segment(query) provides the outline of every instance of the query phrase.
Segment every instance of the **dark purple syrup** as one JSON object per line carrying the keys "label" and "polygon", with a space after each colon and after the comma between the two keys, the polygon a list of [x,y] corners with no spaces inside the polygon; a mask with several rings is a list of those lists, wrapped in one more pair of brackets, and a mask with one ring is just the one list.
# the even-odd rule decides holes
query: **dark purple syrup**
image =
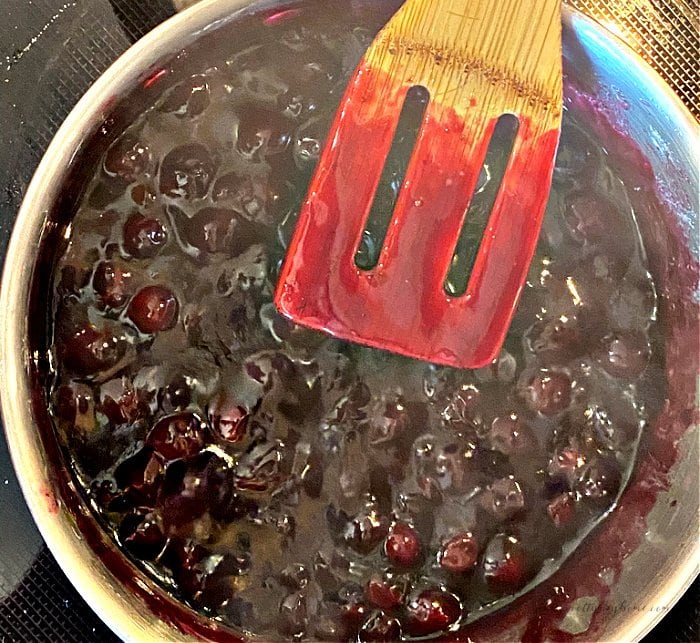
{"label": "dark purple syrup", "polygon": [[[51,392],[52,412],[81,484],[103,522],[127,553],[188,603],[234,627],[269,638],[386,641],[443,633],[500,606],[553,571],[612,507],[632,468],[639,436],[654,404],[646,378],[662,358],[655,345],[656,295],[634,216],[621,180],[574,109],[566,113],[550,205],[528,283],[502,354],[492,366],[473,372],[443,368],[354,345],[293,325],[277,314],[271,302],[277,275],[307,185],[343,89],[362,52],[390,11],[354,15],[354,28],[300,12],[238,37],[236,25],[228,27],[229,49],[212,60],[187,59],[179,76],[114,142],[98,163],[73,220],[70,243],[57,265],[54,287],[55,382]],[[485,169],[473,208],[492,202],[506,154]],[[459,266],[479,240],[466,228],[454,262]],[[374,253],[377,240],[368,234],[359,255]],[[398,180],[388,180],[379,190],[398,191]],[[237,51],[236,42],[258,43]],[[394,179],[406,170],[397,163]]]}

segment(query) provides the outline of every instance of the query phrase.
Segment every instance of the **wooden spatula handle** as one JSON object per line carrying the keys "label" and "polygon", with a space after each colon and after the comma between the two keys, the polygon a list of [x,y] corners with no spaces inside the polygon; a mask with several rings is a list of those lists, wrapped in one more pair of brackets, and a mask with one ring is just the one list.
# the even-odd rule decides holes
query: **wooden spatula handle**
{"label": "wooden spatula handle", "polygon": [[[561,104],[561,0],[407,0],[371,47],[366,56],[368,66],[385,70],[395,76],[399,73],[405,81],[430,87],[433,100],[440,101],[464,86],[463,74],[480,76],[482,81],[498,86],[498,90],[506,89],[508,94],[505,101],[515,103],[525,100],[557,110]],[[452,68],[449,73],[440,73],[440,65]]]}

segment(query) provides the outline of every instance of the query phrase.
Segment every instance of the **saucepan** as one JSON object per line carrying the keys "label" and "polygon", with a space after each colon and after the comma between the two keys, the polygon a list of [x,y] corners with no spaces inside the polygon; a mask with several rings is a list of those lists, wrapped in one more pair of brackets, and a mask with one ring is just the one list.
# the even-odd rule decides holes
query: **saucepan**
{"label": "saucepan", "polygon": [[[629,143],[624,151],[644,176],[644,186],[634,194],[633,205],[646,240],[652,270],[659,284],[660,318],[664,320],[665,354],[668,388],[659,417],[647,427],[636,468],[615,510],[582,546],[582,554],[560,572],[577,580],[576,595],[555,616],[572,641],[632,641],[641,639],[672,606],[698,574],[698,292],[698,166],[697,123],[658,75],[642,60],[602,26],[572,10],[565,11],[565,65],[579,80],[590,116],[604,133],[622,134]],[[31,181],[16,221],[6,259],[0,293],[0,392],[4,424],[11,455],[26,501],[47,544],[72,583],[102,619],[124,640],[239,640],[239,635],[174,599],[160,584],[133,565],[99,524],[71,472],[47,412],[46,383],[46,331],[51,303],[46,273],[65,228],[58,213],[70,207],[72,181],[84,157],[86,143],[108,121],[115,123],[126,113],[119,101],[179,54],[214,36],[225,25],[278,3],[241,0],[204,0],[168,20],[130,48],[90,88],[58,131]],[[555,575],[515,605],[477,623],[480,640],[521,640],[526,627],[531,640],[552,607],[547,598],[561,577]]]}

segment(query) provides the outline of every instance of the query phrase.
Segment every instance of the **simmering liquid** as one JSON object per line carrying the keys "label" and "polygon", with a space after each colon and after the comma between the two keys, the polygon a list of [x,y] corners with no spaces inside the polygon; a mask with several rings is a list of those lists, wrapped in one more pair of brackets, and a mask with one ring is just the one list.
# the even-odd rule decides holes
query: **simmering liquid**
{"label": "simmering liquid", "polygon": [[[389,641],[444,633],[508,602],[557,568],[613,506],[634,464],[636,444],[655,407],[647,374],[662,359],[656,339],[656,293],[626,189],[595,136],[575,111],[566,111],[552,193],[535,260],[502,354],[490,367],[474,371],[450,369],[343,342],[289,323],[274,310],[272,293],[299,209],[342,92],[362,53],[397,3],[343,8],[330,3],[303,2],[242,27],[224,26],[228,48],[182,58],[149,91],[163,87],[155,101],[134,93],[145,109],[96,162],[84,197],[77,203],[68,244],[56,267],[53,297],[55,375],[50,407],[78,480],[104,525],[128,554],[184,601],[238,629],[269,639]],[[493,200],[506,160],[506,152],[488,157],[446,287],[459,293],[479,238],[478,221]],[[408,161],[409,148],[392,158],[379,188],[378,203],[393,203]],[[369,224],[357,261],[371,265],[381,242],[381,224]]]}

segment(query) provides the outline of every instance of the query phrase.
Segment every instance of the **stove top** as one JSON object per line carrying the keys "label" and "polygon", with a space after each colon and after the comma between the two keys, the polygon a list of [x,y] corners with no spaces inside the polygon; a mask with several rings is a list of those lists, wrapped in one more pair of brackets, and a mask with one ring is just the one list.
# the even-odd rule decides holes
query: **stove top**
{"label": "stove top", "polygon": [[[12,225],[24,190],[46,146],[72,106],[93,80],[130,44],[174,12],[171,0],[3,0],[3,18],[0,28],[0,216],[0,258],[4,256]],[[118,640],[80,597],[63,574],[43,542],[24,503],[5,445],[4,435],[0,430],[0,516],[4,524],[0,534],[0,642],[110,642]],[[700,584],[697,580],[689,591],[644,642],[689,643],[700,641]],[[585,0],[577,0],[574,4],[585,4]]]}

